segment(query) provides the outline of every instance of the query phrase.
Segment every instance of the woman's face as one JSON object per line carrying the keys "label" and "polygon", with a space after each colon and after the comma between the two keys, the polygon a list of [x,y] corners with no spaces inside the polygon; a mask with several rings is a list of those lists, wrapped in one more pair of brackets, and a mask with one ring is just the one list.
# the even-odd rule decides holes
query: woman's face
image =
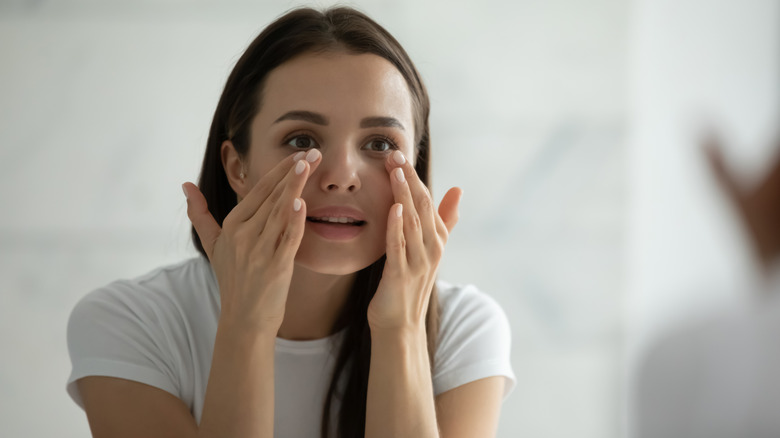
{"label": "woman's face", "polygon": [[[248,189],[285,157],[300,151],[316,147],[322,154],[322,161],[310,176],[302,194],[307,206],[306,228],[296,259],[296,264],[319,273],[342,275],[355,272],[371,264],[385,253],[386,224],[390,208],[394,202],[385,163],[389,155],[398,148],[414,164],[414,129],[411,94],[403,77],[393,65],[383,58],[372,54],[355,55],[342,52],[301,55],[274,69],[266,79],[261,100],[263,105],[251,125],[251,142],[247,166]],[[332,223],[339,220],[356,223]]]}

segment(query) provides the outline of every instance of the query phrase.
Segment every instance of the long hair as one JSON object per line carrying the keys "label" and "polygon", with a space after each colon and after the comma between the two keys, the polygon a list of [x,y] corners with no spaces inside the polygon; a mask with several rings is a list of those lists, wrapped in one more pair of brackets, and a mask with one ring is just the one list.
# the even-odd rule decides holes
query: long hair
{"label": "long hair", "polygon": [[[362,13],[350,8],[340,7],[320,11],[308,8],[296,9],[280,17],[260,33],[237,62],[228,79],[217,106],[210,130],[198,186],[207,200],[209,211],[220,225],[238,201],[229,184],[220,158],[220,146],[226,140],[231,140],[239,156],[246,157],[250,143],[250,123],[260,109],[265,78],[273,69],[301,54],[334,51],[344,51],[355,54],[374,54],[391,62],[404,77],[411,92],[415,129],[416,161],[415,170],[422,181],[430,187],[429,174],[430,153],[429,116],[430,104],[427,92],[419,74],[404,49],[385,29]],[[346,303],[333,329],[346,327],[323,408],[321,430],[322,438],[329,438],[331,411],[334,399],[340,399],[337,428],[337,438],[355,438],[364,436],[367,392],[371,349],[371,341],[367,318],[367,309],[382,276],[385,256],[358,272]],[[432,290],[426,317],[427,348],[432,369],[439,326],[439,311],[436,287]],[[193,226],[192,238],[197,251],[207,256]],[[342,393],[339,382],[342,374],[347,378]]]}

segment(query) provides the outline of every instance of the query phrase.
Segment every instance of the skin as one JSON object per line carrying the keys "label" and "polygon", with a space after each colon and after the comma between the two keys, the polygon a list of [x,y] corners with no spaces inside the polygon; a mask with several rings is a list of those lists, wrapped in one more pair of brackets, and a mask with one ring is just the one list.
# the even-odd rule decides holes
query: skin
{"label": "skin", "polygon": [[[347,294],[355,272],[371,264],[389,249],[405,246],[408,239],[414,244],[407,253],[417,270],[409,273],[406,254],[389,251],[385,274],[369,311],[369,321],[387,327],[400,325],[400,318],[424,318],[428,294],[418,294],[414,314],[402,315],[396,299],[387,299],[388,291],[396,285],[407,290],[430,290],[449,230],[456,224],[460,189],[452,189],[442,202],[443,217],[434,210],[430,194],[414,172],[415,146],[411,96],[404,78],[387,60],[374,55],[352,55],[341,52],[299,56],[269,73],[264,90],[262,108],[252,123],[250,153],[242,158],[229,140],[222,145],[222,158],[232,187],[241,200],[278,163],[293,154],[315,148],[321,151],[321,158],[311,157],[313,166],[299,198],[311,209],[333,205],[349,205],[365,213],[363,232],[355,239],[336,242],[324,239],[309,230],[304,232],[297,253],[286,305],[288,318],[283,320],[277,336],[292,339],[316,339],[327,335]],[[396,120],[392,126],[360,127],[365,118],[376,116]],[[280,121],[286,114],[304,111],[322,116],[322,122],[295,118]],[[399,221],[389,212],[396,201],[405,206],[405,213]],[[397,166],[403,170],[405,182],[390,175]],[[412,307],[411,301],[400,306]]]}
{"label": "skin", "polygon": [[[199,235],[217,277],[222,305],[201,422],[198,427],[182,402],[164,391],[134,382],[96,376],[80,379],[79,385],[94,436],[128,437],[133,436],[273,436],[274,388],[274,338],[317,339],[328,335],[356,272],[386,253],[387,260],[382,279],[368,310],[372,347],[367,399],[366,436],[466,437],[495,435],[503,387],[503,377],[491,377],[457,387],[434,398],[425,335],[425,315],[431,289],[449,232],[455,226],[461,189],[450,189],[436,211],[428,190],[415,173],[411,95],[401,75],[388,61],[373,55],[339,53],[305,54],[280,66],[267,76],[261,109],[252,122],[250,152],[240,157],[230,141],[222,143],[222,160],[228,179],[240,201],[220,227],[209,213],[204,198],[195,185],[184,183],[189,217]],[[331,205],[348,205],[364,213],[366,224],[360,236],[349,241],[328,241],[309,230],[306,220],[306,210]],[[281,120],[289,111],[309,111],[327,118],[327,125],[305,120]],[[394,118],[394,126],[360,127],[366,117]],[[116,390],[122,388],[129,397],[115,398]]]}
{"label": "skin", "polygon": [[[307,210],[332,205],[347,205],[364,212],[366,223],[360,236],[348,241],[335,242],[324,239],[306,227],[295,258],[294,270],[287,298],[287,312],[278,335],[290,339],[315,339],[327,336],[348,292],[355,272],[371,264],[385,253],[388,215],[395,199],[389,172],[396,165],[389,157],[396,148],[413,162],[415,155],[411,96],[405,81],[398,71],[385,59],[372,55],[349,55],[341,53],[328,53],[320,55],[304,55],[287,62],[270,73],[266,80],[261,110],[252,122],[250,151],[247,157],[240,157],[229,140],[222,145],[222,157],[231,185],[242,200],[257,183],[285,158],[311,145],[321,153],[321,158],[313,161],[311,172],[300,195]],[[360,128],[361,120],[372,115],[397,119],[399,126]],[[305,120],[277,120],[293,111],[307,111],[323,116],[327,126]],[[413,203],[407,209],[411,218],[415,211]],[[425,188],[419,195],[430,197]],[[452,214],[458,206],[450,204]],[[414,184],[421,185],[415,174]],[[242,170],[246,178],[239,178]]]}

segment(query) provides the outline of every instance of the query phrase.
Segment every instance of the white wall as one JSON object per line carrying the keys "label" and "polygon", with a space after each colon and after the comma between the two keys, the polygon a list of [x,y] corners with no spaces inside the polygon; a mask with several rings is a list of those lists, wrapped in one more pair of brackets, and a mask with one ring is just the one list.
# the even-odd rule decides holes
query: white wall
{"label": "white wall", "polygon": [[631,194],[628,227],[628,292],[626,304],[627,370],[633,369],[647,343],[662,331],[699,317],[716,308],[746,298],[751,284],[756,281],[753,256],[744,239],[744,232],[726,199],[721,194],[706,165],[700,142],[709,129],[715,130],[723,140],[726,158],[747,184],[752,184],[765,170],[768,158],[777,152],[774,143],[780,128],[780,1],[770,0],[636,0],[632,8],[631,83],[629,166]]}
{"label": "white wall", "polygon": [[[497,299],[509,316],[513,330],[513,364],[520,382],[504,405],[499,436],[616,438],[624,253],[624,215],[627,196],[624,142],[626,107],[627,3],[622,0],[478,1],[374,1],[357,3],[401,40],[422,72],[432,94],[435,196],[454,184],[465,189],[460,222],[449,243],[441,276],[453,282],[474,283]],[[85,293],[114,279],[133,277],[193,254],[180,184],[197,176],[211,116],[226,76],[244,48],[268,22],[298,2],[280,1],[168,1],[120,2],[66,0],[0,2],[0,310],[0,437],[87,437],[86,417],[68,398],[63,388],[70,369],[65,342],[65,324],[72,305]]]}

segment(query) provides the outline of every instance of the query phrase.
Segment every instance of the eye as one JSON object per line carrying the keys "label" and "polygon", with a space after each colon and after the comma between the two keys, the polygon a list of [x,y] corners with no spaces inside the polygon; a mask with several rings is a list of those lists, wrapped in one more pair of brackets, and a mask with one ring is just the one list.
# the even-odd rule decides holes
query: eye
{"label": "eye", "polygon": [[385,137],[383,138],[376,138],[369,141],[364,147],[366,149],[377,152],[387,152],[393,150],[398,149],[396,145],[390,138]]}
{"label": "eye", "polygon": [[291,146],[297,149],[307,149],[311,148],[316,147],[316,143],[310,136],[306,135],[298,135],[286,141],[286,144]]}

